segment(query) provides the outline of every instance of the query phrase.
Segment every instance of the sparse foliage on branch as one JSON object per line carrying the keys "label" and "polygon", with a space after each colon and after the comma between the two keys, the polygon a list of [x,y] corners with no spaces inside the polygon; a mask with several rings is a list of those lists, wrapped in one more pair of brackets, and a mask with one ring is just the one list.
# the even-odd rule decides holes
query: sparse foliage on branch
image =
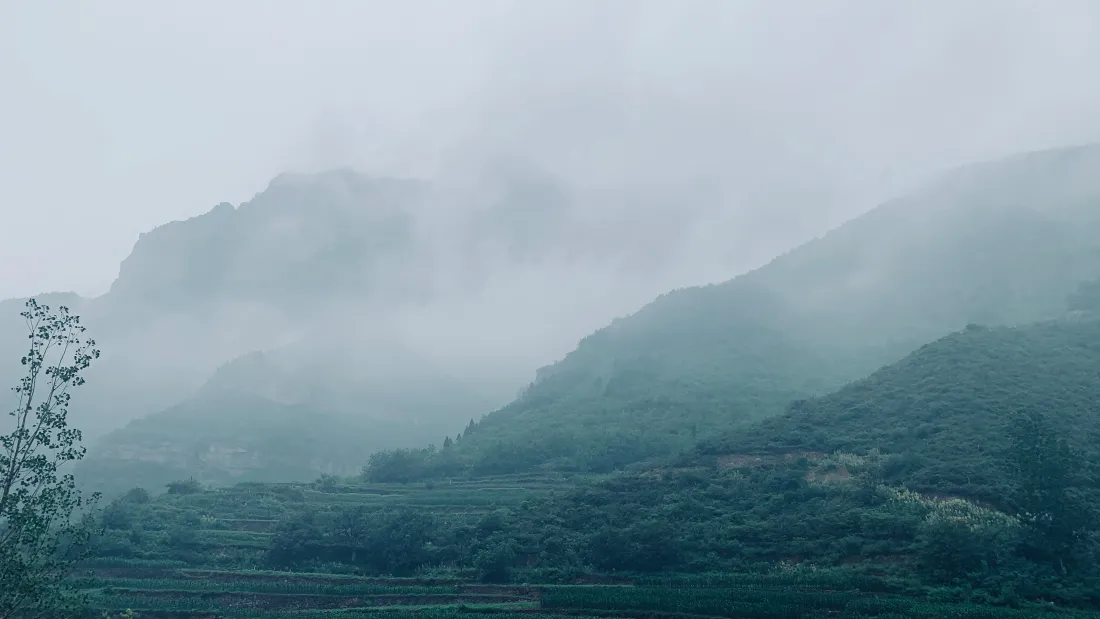
{"label": "sparse foliage on branch", "polygon": [[31,299],[22,314],[28,329],[28,347],[21,361],[24,375],[12,389],[14,396],[0,440],[0,619],[64,616],[75,601],[64,586],[64,578],[85,554],[92,531],[84,514],[98,496],[82,497],[71,474],[65,472],[66,465],[85,456],[80,430],[69,427],[67,418],[72,389],[84,384],[83,374],[100,354],[94,341],[86,337],[78,316],[61,306],[56,311]]}

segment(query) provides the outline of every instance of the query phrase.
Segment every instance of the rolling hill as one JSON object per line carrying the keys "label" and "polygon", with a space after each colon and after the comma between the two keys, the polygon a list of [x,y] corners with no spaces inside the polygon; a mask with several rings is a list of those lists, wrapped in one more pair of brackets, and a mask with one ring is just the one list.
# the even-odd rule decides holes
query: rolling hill
{"label": "rolling hill", "polygon": [[[128,469],[144,484],[174,471],[208,480],[240,478],[241,464],[201,454],[243,448],[220,440],[220,432],[254,422],[248,436],[264,445],[265,420],[297,419],[332,429],[305,428],[332,438],[332,453],[348,454],[323,465],[274,449],[287,459],[287,468],[263,457],[248,466],[297,479],[331,467],[360,466],[373,448],[429,443],[428,437],[459,430],[471,417],[511,399],[544,357],[542,350],[604,321],[604,315],[579,316],[579,303],[604,311],[609,302],[576,292],[598,287],[601,297],[611,299],[619,289],[643,299],[664,287],[652,280],[639,292],[636,280],[620,280],[621,269],[647,273],[664,265],[637,259],[640,254],[652,257],[647,238],[613,220],[587,217],[555,178],[513,166],[487,172],[461,190],[420,180],[373,177],[344,169],[312,174],[282,174],[249,201],[234,206],[223,202],[200,216],[164,224],[139,237],[108,293],[91,299],[62,293],[39,298],[50,305],[66,304],[79,314],[103,352],[73,404],[71,422],[82,431],[97,463],[114,462],[97,480],[123,484]],[[24,334],[18,321],[22,299],[0,304],[0,381],[14,385]],[[251,371],[245,401],[221,401],[206,388],[250,364],[267,369]],[[273,376],[286,385],[321,390],[321,396],[296,395],[294,413],[265,393]],[[343,373],[328,372],[323,381],[313,357],[350,355]],[[576,315],[572,322],[543,320],[557,309]],[[251,354],[268,351],[278,362],[267,367]],[[397,337],[387,341],[360,337],[387,331]],[[518,295],[510,284],[531,286],[532,290]],[[173,463],[149,477],[162,459]],[[213,463],[224,460],[228,469],[219,473]],[[322,341],[326,350],[308,352]]]}
{"label": "rolling hill", "polygon": [[848,452],[866,454],[875,449],[890,457],[883,482],[925,492],[936,492],[993,500],[1005,495],[1003,456],[1009,445],[1010,428],[1020,413],[1035,411],[1046,415],[1056,432],[1068,438],[1091,462],[1100,457],[1100,315],[1088,314],[1014,327],[983,327],[974,325],[924,346],[899,361],[827,395],[793,403],[787,412],[765,420],[726,438],[704,443],[701,453],[716,454],[727,461],[755,456],[770,458],[783,454]]}
{"label": "rolling hill", "polygon": [[462,421],[492,405],[491,398],[456,379],[406,347],[394,335],[362,328],[357,334],[314,334],[302,341],[265,352],[248,353],[222,366],[193,396],[165,410],[135,420],[101,438],[77,468],[77,475],[92,489],[115,493],[137,486],[158,489],[173,481],[192,478],[201,483],[220,485],[246,481],[309,481],[323,474],[348,475],[357,473],[373,450],[430,443],[441,427],[459,427]]}
{"label": "rolling hill", "polygon": [[[357,607],[376,586],[407,586],[402,598],[371,598],[370,606],[486,603],[490,590],[466,582],[498,583],[499,602],[536,614],[548,609],[711,614],[717,616],[1073,616],[1067,607],[1098,608],[1096,519],[1074,520],[1076,505],[1095,513],[1100,419],[1095,406],[1100,394],[1100,245],[1097,213],[1099,149],[1034,154],[957,172],[925,191],[879,209],[751,273],[721,285],[675,291],[584,340],[572,354],[548,369],[516,400],[437,448],[376,453],[365,476],[311,483],[249,484],[213,490],[190,487],[156,498],[135,490],[109,505],[103,516],[108,531],[82,584],[101,608],[208,612],[217,604],[267,610]],[[307,371],[264,353],[232,363],[208,388],[224,399],[242,385],[283,406],[326,384],[342,362]],[[1068,476],[1051,476],[1047,451],[1011,443],[1025,412],[1039,413],[1050,433],[1081,452]],[[1020,490],[1037,481],[1068,482],[1041,515],[1020,509]],[[208,576],[223,582],[217,603],[196,582]],[[463,587],[434,599],[438,585]],[[320,376],[298,387],[290,376]]]}
{"label": "rolling hill", "polygon": [[[1100,422],[1095,403],[1100,395],[1100,314],[1083,307],[1077,294],[1076,308],[1062,318],[1012,327],[969,327],[928,344],[899,360],[830,394],[794,404],[785,414],[750,425],[718,451],[700,451],[674,465],[601,475],[530,473],[422,483],[382,483],[355,478],[308,484],[243,484],[233,488],[119,499],[106,510],[108,529],[86,587],[106,589],[101,604],[139,603],[157,609],[154,590],[165,577],[190,609],[212,604],[184,582],[213,574],[235,590],[224,598],[242,604],[251,590],[245,580],[271,579],[295,594],[285,579],[296,572],[354,573],[360,578],[386,576],[392,584],[469,582],[562,584],[539,587],[542,609],[567,591],[581,608],[640,608],[734,616],[952,616],[997,617],[1049,612],[1062,617],[1069,606],[1097,609],[1095,556],[1100,548],[1095,519],[1086,521],[1063,550],[1044,552],[1048,528],[1013,504],[1027,478],[1006,463],[1017,457],[1044,465],[1050,453],[1022,451],[1008,439],[1020,426],[1017,412],[1039,412],[1056,438],[1068,438],[1080,451],[1069,492],[1094,512],[1100,500],[1095,491]],[[320,584],[337,577],[311,573],[300,576]],[[273,605],[290,598],[264,598]]]}
{"label": "rolling hill", "polygon": [[[458,448],[447,454],[397,454],[424,475],[506,473],[545,467],[603,472],[645,458],[675,454],[701,438],[729,432],[743,423],[781,413],[792,400],[823,394],[901,357],[918,346],[971,324],[1012,325],[1056,318],[1063,313],[1066,296],[1100,272],[1100,145],[1024,154],[953,171],[912,194],[879,207],[749,273],[722,284],[676,290],[587,337],[564,359],[543,369],[521,397],[467,429]],[[380,458],[377,470],[388,470]]]}

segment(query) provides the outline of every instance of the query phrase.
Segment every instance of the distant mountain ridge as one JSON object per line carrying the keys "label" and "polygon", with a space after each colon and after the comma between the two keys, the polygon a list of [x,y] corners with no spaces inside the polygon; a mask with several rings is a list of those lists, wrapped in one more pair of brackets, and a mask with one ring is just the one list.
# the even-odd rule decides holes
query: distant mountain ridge
{"label": "distant mountain ridge", "polygon": [[[793,400],[828,392],[968,323],[1017,324],[1060,316],[1066,295],[1100,271],[1100,145],[1025,154],[956,170],[917,192],[879,207],[751,272],[722,284],[674,291],[586,338],[564,359],[541,370],[521,397],[472,426],[460,449],[432,456],[444,470],[484,472],[542,467],[608,471],[648,457],[672,455],[707,437],[735,430],[742,423],[781,412]],[[450,254],[432,253],[420,222],[442,214],[427,182],[369,178],[343,169],[318,175],[285,175],[240,207],[221,205],[203,216],[163,226],[140,239],[109,293],[96,299],[70,299],[104,347],[104,358],[92,373],[74,421],[94,438],[133,419],[189,401],[221,366],[243,355],[293,344],[325,330],[349,333],[398,309],[430,302],[437,293],[437,262],[462,275],[454,295],[486,278],[485,261],[504,255],[525,264],[564,254],[596,264],[629,260],[639,248],[620,238],[599,243],[608,223],[576,220],[566,197],[532,176],[505,180],[467,220],[442,223],[456,229]],[[529,216],[502,217],[528,205]]]}
{"label": "distant mountain ridge", "polygon": [[404,281],[397,288],[386,273],[416,257],[411,225],[417,205],[427,193],[427,184],[418,181],[364,177],[346,169],[311,176],[283,175],[272,181],[266,191],[236,208],[224,202],[202,216],[163,225],[140,237],[129,257],[122,263],[119,276],[107,295],[133,301],[160,304],[187,304],[235,299],[281,305],[296,304],[296,299],[355,300],[386,295],[388,299],[426,296],[431,282]]}
{"label": "distant mountain ridge", "polygon": [[[83,298],[67,293],[40,299],[53,306],[66,304],[79,314],[104,351],[103,359],[89,372],[89,382],[80,395],[74,419],[93,439],[135,417],[168,407],[192,394],[222,364],[245,353],[277,347],[300,336],[320,317],[319,308],[353,309],[366,303],[389,304],[424,293],[408,287],[406,297],[384,282],[401,276],[386,276],[390,264],[401,262],[407,243],[399,233],[407,226],[421,182],[371,178],[343,170],[315,175],[283,175],[250,201],[236,207],[223,203],[201,216],[166,224],[140,237],[109,292],[97,298]],[[14,336],[11,347],[20,346],[21,326],[16,322],[23,300],[10,300],[0,344]]]}
{"label": "distant mountain ridge", "polygon": [[[224,416],[256,414],[258,434],[266,431],[263,424],[295,407],[301,419],[332,425],[333,454],[343,439],[373,428],[337,461],[362,463],[373,448],[419,444],[439,433],[463,427],[470,418],[512,396],[529,370],[509,359],[466,358],[442,368],[431,353],[432,341],[413,319],[393,320],[443,302],[455,302],[466,313],[486,285],[503,286],[493,279],[498,269],[511,269],[507,277],[520,278],[528,267],[537,275],[565,263],[571,270],[594,264],[604,278],[643,246],[625,237],[613,238],[615,221],[587,221],[554,179],[529,170],[508,170],[484,182],[491,191],[450,196],[428,181],[373,177],[342,169],[314,174],[282,174],[252,199],[237,206],[223,203],[202,215],[166,224],[140,236],[107,294],[89,299],[67,294],[50,296],[50,305],[66,304],[79,314],[104,351],[74,403],[72,423],[84,431],[94,457],[140,452],[138,442],[162,446],[165,453],[188,454],[217,443],[217,435],[201,427],[184,431],[187,419],[207,409],[210,420],[222,422]],[[277,466],[263,453],[249,451],[250,464],[231,467],[238,473],[311,475],[327,468],[296,460],[298,469]],[[14,364],[23,351],[18,315],[23,300],[10,300],[10,317],[0,320],[0,345]],[[314,382],[297,380],[296,374],[313,372],[324,357],[344,359],[346,365],[325,389]],[[222,479],[220,472],[186,455],[170,458],[172,474],[183,474],[194,464],[201,478]],[[115,457],[113,477],[145,467],[138,458],[129,468]],[[559,287],[568,307],[570,280],[563,278],[545,288]],[[0,376],[15,375],[20,368],[0,360]],[[446,320],[446,315],[424,311],[422,320]],[[191,442],[182,453],[175,437]],[[328,350],[308,350],[323,341]],[[121,430],[128,422],[140,419],[135,427]],[[227,393],[213,387],[232,385]]]}
{"label": "distant mountain ridge", "polygon": [[792,400],[826,393],[967,324],[1013,325],[1057,318],[1065,312],[1065,299],[1080,283],[1100,275],[1100,145],[1025,154],[959,169],[909,196],[889,202],[751,272],[722,284],[674,291],[584,339],[570,355],[543,370],[521,398],[488,415],[468,432],[456,453],[429,455],[419,467],[424,475],[499,472],[546,467],[600,471],[687,449],[701,438],[735,432],[743,423],[783,412]]}
{"label": "distant mountain ridge", "polygon": [[[293,342],[324,321],[339,329],[354,320],[370,320],[402,306],[419,307],[457,291],[454,285],[440,291],[437,261],[458,272],[459,291],[476,289],[485,275],[476,269],[463,279],[460,264],[432,249],[434,240],[417,230],[418,219],[435,217],[426,204],[433,199],[431,183],[418,180],[371,177],[345,168],[318,174],[281,174],[251,200],[235,207],[223,202],[208,212],[186,220],[167,223],[141,235],[107,294],[90,299],[63,292],[39,298],[51,305],[66,305],[78,313],[103,348],[104,357],[89,375],[89,383],[80,396],[79,424],[93,438],[138,416],[164,408],[189,396],[221,365],[241,355]],[[526,213],[522,204],[513,204],[520,214],[490,229],[473,214],[454,231],[472,242],[533,243],[525,218],[566,217],[559,206],[543,205],[544,215]],[[24,299],[1,302],[8,308],[0,319],[0,344],[17,363],[23,335],[18,318]],[[537,184],[516,195],[533,200],[544,187]],[[512,194],[505,192],[494,208],[506,208]]]}
{"label": "distant mountain ridge", "polygon": [[394,367],[373,369],[351,358],[363,348],[341,350],[309,343],[271,351],[250,353],[223,365],[194,395],[174,406],[137,419],[101,439],[78,468],[78,476],[93,489],[114,493],[140,485],[155,489],[177,479],[192,478],[209,484],[227,484],[245,481],[309,481],[322,474],[357,474],[371,452],[379,449],[417,445],[435,434],[440,426],[456,425],[492,405],[493,400],[442,373],[429,363],[391,345],[386,348]]}

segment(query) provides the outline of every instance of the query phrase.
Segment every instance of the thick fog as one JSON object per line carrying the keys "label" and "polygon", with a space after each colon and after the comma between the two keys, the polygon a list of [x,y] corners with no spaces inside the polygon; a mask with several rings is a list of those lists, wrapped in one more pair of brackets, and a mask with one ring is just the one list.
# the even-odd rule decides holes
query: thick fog
{"label": "thick fog", "polygon": [[[364,172],[467,179],[487,161],[519,160],[551,172],[588,195],[655,195],[683,221],[669,234],[685,234],[685,280],[720,278],[857,212],[934,169],[1017,150],[1093,140],[1100,130],[1100,86],[1090,77],[1100,55],[1100,8],[1088,0],[932,2],[621,1],[465,2],[267,1],[160,3],[121,0],[107,3],[21,2],[0,6],[0,198],[6,222],[0,229],[0,298],[57,289],[96,295],[106,290],[138,234],[164,222],[201,213],[220,201],[245,201],[279,172],[351,165]],[[632,209],[630,200],[593,200],[589,209]]]}
{"label": "thick fog", "polygon": [[[1100,5],[1083,1],[689,1],[264,1],[161,3],[120,0],[100,3],[26,2],[0,5],[0,273],[0,299],[66,289],[93,297],[107,291],[140,234],[164,223],[203,214],[220,202],[245,203],[279,174],[349,167],[370,175],[424,179],[433,187],[415,221],[435,291],[459,291],[377,316],[360,307],[333,312],[400,333],[448,367],[474,358],[496,362],[460,368],[508,386],[571,349],[579,337],[672,287],[728,279],[953,165],[1035,149],[1100,139],[1100,83],[1091,77],[1100,61]],[[303,337],[303,325],[247,306],[231,306],[213,320],[208,316],[167,317],[128,337],[151,350],[177,350],[143,384],[170,370],[190,387],[234,354]],[[480,214],[492,222],[513,216],[488,211],[503,179],[533,178],[537,196],[569,211],[565,227],[544,226],[528,211],[515,215],[527,242],[545,249],[536,263],[518,262],[505,244],[481,243],[471,260],[455,234]],[[134,373],[144,369],[146,358],[118,340]]]}

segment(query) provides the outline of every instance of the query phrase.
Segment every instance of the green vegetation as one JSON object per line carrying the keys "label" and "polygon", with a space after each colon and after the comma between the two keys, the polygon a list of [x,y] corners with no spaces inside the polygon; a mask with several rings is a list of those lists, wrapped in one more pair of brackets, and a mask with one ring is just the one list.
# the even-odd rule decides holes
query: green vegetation
{"label": "green vegetation", "polygon": [[84,456],[80,431],[67,425],[72,390],[84,384],[84,373],[101,354],[94,340],[87,338],[79,317],[63,306],[54,311],[32,299],[27,302],[22,315],[27,329],[27,344],[20,361],[25,374],[13,388],[15,404],[7,416],[11,418],[9,433],[0,436],[0,619],[17,619],[34,616],[60,617],[79,602],[63,582],[74,565],[87,554],[91,524],[81,511],[96,500],[82,497],[66,467]]}
{"label": "green vegetation", "polygon": [[184,471],[149,490],[125,492],[106,506],[95,554],[67,583],[89,595],[88,612],[168,617],[510,616],[842,618],[1096,616],[1100,608],[1100,416],[1100,315],[1100,214],[1095,173],[1083,179],[1060,173],[1081,153],[1066,150],[964,170],[904,201],[889,204],[730,283],[673,292],[582,341],[574,352],[541,373],[516,401],[428,447],[361,453],[361,473],[211,488]]}
{"label": "green vegetation", "polygon": [[[709,614],[719,616],[799,617],[829,610],[855,617],[893,612],[906,616],[990,616],[989,604],[1022,608],[1018,616],[1032,616],[1031,601],[1048,600],[1064,605],[1093,606],[1092,569],[1085,561],[1051,562],[1030,552],[1029,536],[1046,531],[1024,518],[960,498],[944,498],[881,484],[883,456],[837,453],[810,461],[806,457],[740,466],[717,465],[590,478],[544,478],[539,491],[522,490],[523,502],[509,501],[486,513],[480,494],[503,483],[499,478],[457,489],[419,484],[341,486],[339,492],[319,492],[308,487],[255,485],[160,498],[131,506],[131,525],[109,530],[99,555],[120,558],[89,564],[84,587],[106,591],[102,604],[146,608],[208,610],[215,604],[202,591],[217,592],[219,608],[257,603],[271,609],[332,607],[353,596],[371,604],[536,603],[540,608]],[[279,521],[262,551],[233,538],[213,542],[222,523],[254,511],[257,504],[266,504]],[[392,509],[386,501],[349,504],[339,497],[365,494],[368,486],[377,497],[425,498],[441,492],[448,502],[420,501],[416,509]],[[1089,528],[1069,556],[1084,558],[1096,552]],[[601,588],[575,584],[605,581],[614,573],[623,585]],[[1019,463],[1046,461],[1047,444],[1037,460],[1021,454]],[[561,583],[556,588],[514,583]],[[151,601],[149,591],[172,591]],[[195,529],[192,535],[179,535],[181,525]],[[1026,484],[1026,475],[1009,481]]]}
{"label": "green vegetation", "polygon": [[[197,611],[261,606],[270,611],[348,607],[527,603],[541,612],[686,614],[737,617],[1041,616],[1060,608],[1100,608],[1096,480],[1093,468],[1100,418],[1092,413],[1100,387],[1093,378],[1100,363],[1100,320],[1081,309],[1066,318],[1017,327],[970,327],[918,349],[907,357],[827,396],[796,402],[787,412],[725,437],[714,437],[674,460],[603,475],[528,473],[439,481],[379,482],[368,471],[362,480],[323,478],[312,484],[252,484],[156,497],[134,491],[107,506],[111,519],[99,556],[163,563],[91,567],[82,586],[102,592],[101,606]],[[199,577],[221,584],[188,584]],[[591,586],[613,578],[616,586]]]}
{"label": "green vegetation", "polygon": [[[1042,412],[1052,431],[1082,451],[1085,462],[1100,460],[1100,416],[1096,415],[1100,394],[1100,383],[1094,379],[1100,363],[1100,319],[1085,316],[1018,327],[971,327],[924,346],[901,360],[824,397],[796,402],[787,413],[764,421],[741,432],[705,441],[701,452],[718,456],[770,456],[775,454],[848,452],[866,454],[878,449],[883,455],[882,482],[906,486],[914,490],[964,496],[985,501],[999,501],[1013,492],[1007,478],[1005,455],[1012,443],[1012,428],[1020,412]],[[1096,471],[1087,467],[1079,470],[1085,486],[1096,486]]]}
{"label": "green vegetation", "polygon": [[740,433],[749,423],[784,412],[791,401],[823,395],[900,358],[920,345],[973,324],[1008,326],[1060,318],[1066,312],[1065,298],[1076,291],[1070,310],[1086,308],[1097,292],[1078,286],[1100,273],[1100,185],[1079,160],[1092,161],[1096,148],[1038,153],[959,171],[913,195],[878,208],[756,270],[721,284],[674,291],[587,337],[566,358],[544,369],[517,400],[469,425],[449,448],[428,450],[409,449],[376,455],[370,462],[369,478],[381,482],[554,470],[604,473],[644,460],[676,457],[701,440]]}

